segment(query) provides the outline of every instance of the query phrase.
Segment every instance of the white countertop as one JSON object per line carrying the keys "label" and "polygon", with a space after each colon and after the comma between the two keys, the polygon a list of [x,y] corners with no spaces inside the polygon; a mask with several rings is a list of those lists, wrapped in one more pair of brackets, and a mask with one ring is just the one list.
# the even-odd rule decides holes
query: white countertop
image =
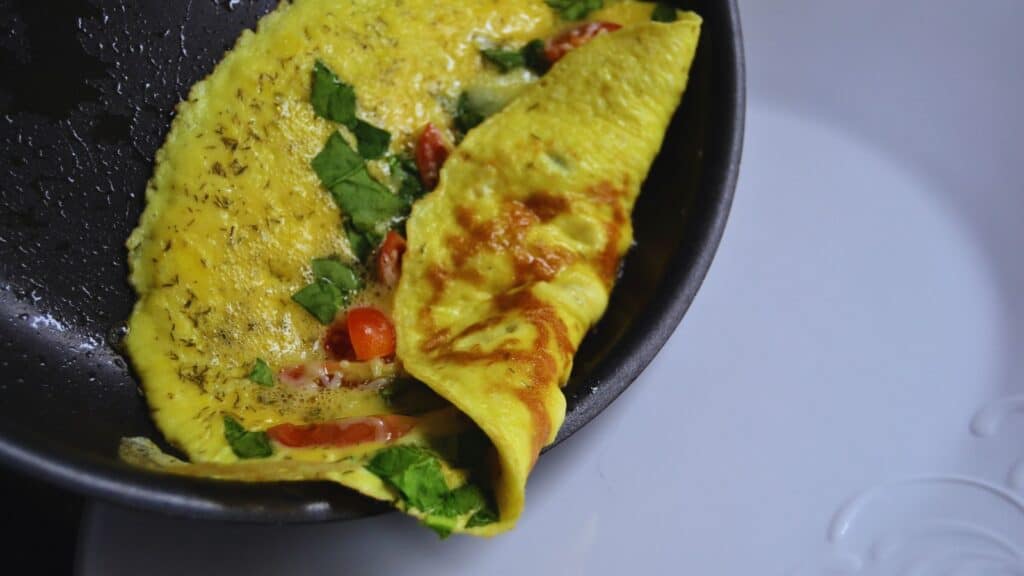
{"label": "white countertop", "polygon": [[764,574],[1024,574],[1024,233],[1024,64],[1024,2],[746,0],[742,3],[749,69],[749,113],[743,171],[728,229],[705,285],[673,338],[640,379],[599,418],[541,460],[530,483],[526,513],[515,532],[488,541],[456,536],[444,542],[399,514],[331,525],[258,527],[184,521],[94,506],[84,521],[79,572],[84,575],[227,574],[647,574],[741,575]]}

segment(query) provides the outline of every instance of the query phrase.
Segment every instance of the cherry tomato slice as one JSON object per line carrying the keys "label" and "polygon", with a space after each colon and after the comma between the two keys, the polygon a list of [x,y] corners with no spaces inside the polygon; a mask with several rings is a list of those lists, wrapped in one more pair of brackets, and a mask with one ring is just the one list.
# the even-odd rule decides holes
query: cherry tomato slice
{"label": "cherry tomato slice", "polygon": [[548,40],[545,44],[545,55],[551,64],[555,63],[570,51],[585,44],[601,33],[608,32],[613,32],[621,28],[620,24],[608,22],[588,22],[567,31]]}
{"label": "cherry tomato slice", "polygon": [[378,252],[377,263],[378,278],[387,286],[392,288],[397,285],[401,271],[401,259],[406,247],[406,241],[401,235],[394,231],[389,231]]}
{"label": "cherry tomato slice", "polygon": [[398,439],[415,427],[416,419],[411,417],[391,414],[345,419],[331,422],[301,425],[286,423],[271,427],[266,431],[269,437],[281,444],[291,447],[300,447],[326,445],[342,447],[373,442],[388,442]]}
{"label": "cherry tomato slice", "polygon": [[434,189],[438,183],[440,171],[450,152],[448,144],[442,132],[432,124],[428,123],[419,138],[415,150],[415,158],[421,181],[424,187],[428,190]]}
{"label": "cherry tomato slice", "polygon": [[324,349],[332,360],[356,360],[356,354],[349,336],[347,321],[344,319],[337,319],[328,328],[323,338],[322,343]]}
{"label": "cherry tomato slice", "polygon": [[392,356],[395,352],[396,336],[394,327],[390,320],[379,310],[372,308],[353,308],[348,313],[347,320],[348,332],[357,360],[362,361]]}

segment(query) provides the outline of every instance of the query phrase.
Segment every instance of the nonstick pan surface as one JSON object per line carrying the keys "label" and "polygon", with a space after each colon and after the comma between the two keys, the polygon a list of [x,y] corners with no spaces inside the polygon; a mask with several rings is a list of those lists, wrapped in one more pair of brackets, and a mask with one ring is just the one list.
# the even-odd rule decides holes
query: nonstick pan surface
{"label": "nonstick pan surface", "polygon": [[[145,185],[175,108],[190,86],[208,73],[241,32],[277,4],[273,0],[85,1],[4,0],[0,2],[2,89],[0,93],[0,175],[0,463],[75,491],[137,507],[199,517],[266,522],[311,521],[359,517],[382,510],[381,506],[327,483],[240,484],[153,474],[128,467],[115,457],[120,437],[140,435],[159,440],[135,377],[117,348],[135,297],[127,283],[125,240],[141,214]],[[638,244],[629,256],[607,314],[580,349],[567,393],[568,413],[559,441],[589,422],[630,384],[667,340],[692,300],[706,272],[723,231],[736,179],[742,140],[744,96],[742,46],[734,1],[679,2],[705,16],[705,27],[690,86],[633,216]]]}

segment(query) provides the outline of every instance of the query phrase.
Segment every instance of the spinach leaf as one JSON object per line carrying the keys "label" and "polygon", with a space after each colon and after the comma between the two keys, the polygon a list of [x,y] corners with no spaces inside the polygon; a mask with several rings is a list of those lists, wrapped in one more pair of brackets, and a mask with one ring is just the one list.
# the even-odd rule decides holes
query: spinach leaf
{"label": "spinach leaf", "polygon": [[440,510],[449,492],[439,460],[429,451],[418,446],[401,445],[379,450],[366,466],[368,470],[385,480],[397,489],[409,505],[429,514]]}
{"label": "spinach leaf", "polygon": [[323,185],[329,189],[339,184],[365,166],[363,159],[354,151],[339,133],[334,132],[328,139],[323,149],[311,162],[312,167]]}
{"label": "spinach leaf", "polygon": [[329,325],[337,313],[345,304],[345,296],[340,289],[328,280],[320,278],[292,295],[292,300],[299,304],[319,320],[323,325]]}
{"label": "spinach leaf", "polygon": [[676,9],[670,4],[663,2],[658,2],[653,10],[651,17],[651,21],[662,22],[673,22],[677,20],[678,16]]}
{"label": "spinach leaf", "polygon": [[[312,166],[322,183],[330,192],[337,205],[341,208],[349,226],[349,237],[353,250],[362,261],[379,242],[387,228],[395,220],[407,214],[412,202],[419,194],[418,177],[415,181],[403,175],[402,189],[398,195],[392,193],[383,185],[372,178],[367,171],[365,161],[348,144],[340,134],[336,133],[330,136],[322,151],[312,160]],[[403,173],[408,169],[402,164]]]}
{"label": "spinach leaf", "polygon": [[496,512],[489,507],[479,509],[467,522],[465,527],[469,528],[478,527],[497,522],[499,518]]}
{"label": "spinach leaf", "polygon": [[360,232],[382,235],[393,220],[405,214],[408,209],[407,203],[371,177],[364,167],[351,174],[342,181],[330,188],[332,196],[348,219],[353,228]]}
{"label": "spinach leaf", "polygon": [[362,120],[356,120],[353,130],[357,140],[359,154],[364,158],[369,160],[379,158],[387,152],[391,139],[390,133]]}
{"label": "spinach leaf", "polygon": [[503,72],[507,72],[525,66],[525,59],[523,53],[517,50],[497,49],[485,49],[480,51],[485,59],[495,65]]}
{"label": "spinach leaf", "polygon": [[267,433],[260,431],[248,431],[232,417],[226,415],[223,417],[225,438],[236,456],[244,459],[269,457],[273,452]]}
{"label": "spinach leaf", "polygon": [[265,361],[261,358],[257,358],[248,376],[248,379],[261,386],[270,387],[274,385],[274,376],[271,370]]}
{"label": "spinach leaf", "polygon": [[344,292],[355,292],[362,288],[362,284],[357,274],[348,266],[332,258],[314,258],[311,263],[313,274],[316,279],[323,279],[329,281]]}
{"label": "spinach leaf", "polygon": [[422,520],[422,524],[436,533],[442,541],[450,536],[456,525],[456,521],[454,518],[450,518],[435,516],[429,516]]}
{"label": "spinach leaf", "polygon": [[356,95],[352,86],[340,80],[337,75],[318,59],[314,65],[312,75],[312,86],[310,100],[317,115],[324,118],[352,127],[356,121]]}
{"label": "spinach leaf", "polygon": [[545,42],[539,39],[535,39],[527,43],[522,49],[525,66],[538,75],[543,75],[551,68],[551,63],[548,58],[545,51]]}
{"label": "spinach leaf", "polygon": [[382,237],[373,232],[365,233],[355,230],[349,227],[347,231],[347,237],[349,242],[350,248],[359,261],[365,263],[375,249],[382,242]]}
{"label": "spinach leaf", "polygon": [[458,129],[464,134],[484,121],[486,117],[473,104],[467,92],[463,92],[458,99],[455,119],[455,123]]}
{"label": "spinach leaf", "polygon": [[580,20],[584,18],[592,12],[603,7],[603,0],[544,0],[550,7],[558,12],[561,17],[566,20]]}
{"label": "spinach leaf", "polygon": [[411,158],[403,156],[393,156],[388,160],[393,182],[397,182],[398,194],[410,207],[414,201],[422,196],[425,191],[421,182],[418,169],[414,160]]}
{"label": "spinach leaf", "polygon": [[457,517],[483,508],[487,506],[487,501],[482,491],[476,485],[466,484],[450,492],[446,499],[441,514],[447,516]]}
{"label": "spinach leaf", "polygon": [[476,522],[471,526],[479,526],[498,520],[483,491],[476,486],[468,483],[454,490],[449,488],[445,480],[440,461],[437,455],[422,447],[410,445],[398,445],[378,451],[366,466],[367,470],[380,477],[399,491],[404,501],[410,506],[428,515],[423,523],[435,530],[442,538],[447,537],[455,527],[457,518],[473,513],[469,520]]}

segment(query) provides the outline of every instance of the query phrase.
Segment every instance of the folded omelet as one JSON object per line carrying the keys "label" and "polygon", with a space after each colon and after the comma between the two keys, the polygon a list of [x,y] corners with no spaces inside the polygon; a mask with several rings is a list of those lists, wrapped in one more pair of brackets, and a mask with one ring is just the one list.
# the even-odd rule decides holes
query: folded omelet
{"label": "folded omelet", "polygon": [[139,294],[125,343],[160,431],[189,461],[165,454],[147,439],[125,439],[120,452],[129,463],[164,472],[245,481],[330,480],[393,504],[445,535],[453,531],[490,535],[510,529],[522,512],[527,477],[542,448],[554,440],[565,414],[564,386],[579,342],[605,311],[622,256],[632,243],[631,210],[684,90],[699,34],[700,17],[639,2],[615,2],[596,12],[579,7],[594,4],[532,0],[436,2],[423,0],[295,0],[265,17],[181,103],[147,191],[147,208],[129,240],[131,282]]}

